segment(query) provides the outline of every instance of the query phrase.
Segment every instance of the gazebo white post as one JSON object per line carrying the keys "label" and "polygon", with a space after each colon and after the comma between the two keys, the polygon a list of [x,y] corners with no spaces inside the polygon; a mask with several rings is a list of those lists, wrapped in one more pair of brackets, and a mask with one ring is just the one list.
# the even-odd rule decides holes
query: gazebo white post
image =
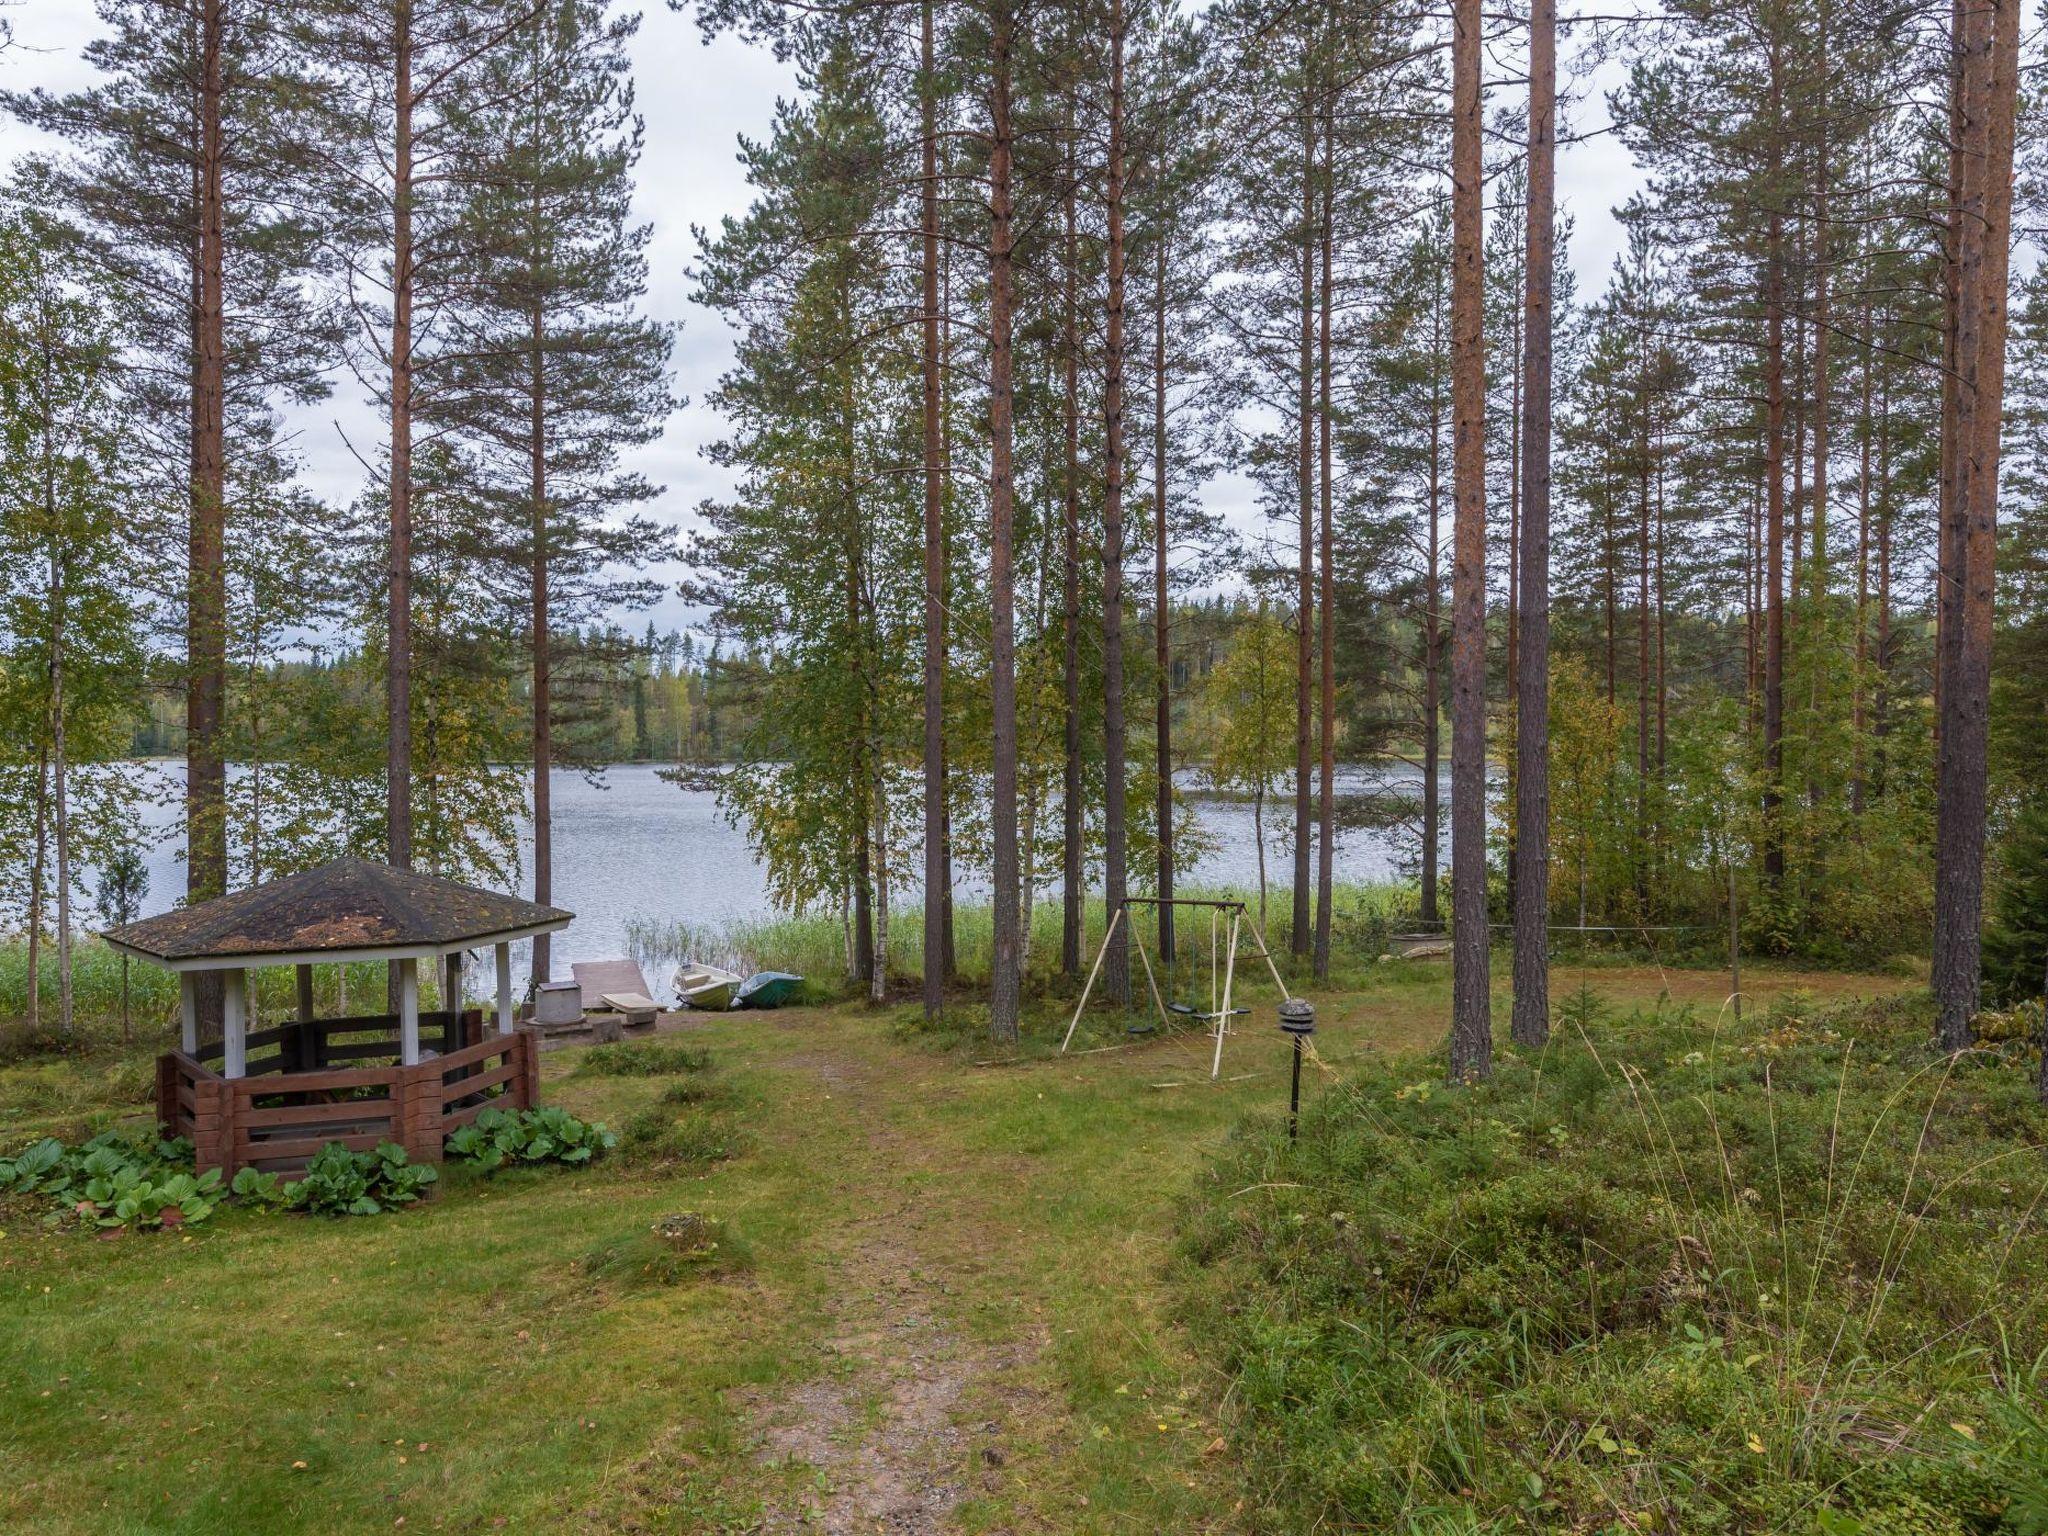
{"label": "gazebo white post", "polygon": [[247,972],[236,966],[223,971],[223,1077],[230,1079],[240,1079],[246,1075],[247,1025]]}
{"label": "gazebo white post", "polygon": [[511,951],[509,942],[499,942],[494,948],[496,979],[497,1031],[502,1035],[511,1034],[514,1028],[514,1007],[512,985]]}
{"label": "gazebo white post", "polygon": [[196,1056],[198,1048],[198,1005],[196,976],[191,971],[181,971],[179,975],[181,1030],[181,1050],[188,1056]]}
{"label": "gazebo white post", "polygon": [[408,956],[397,962],[400,982],[400,1009],[399,1016],[401,1063],[408,1066],[417,1064],[420,1059],[418,1004],[419,998],[417,960]]}

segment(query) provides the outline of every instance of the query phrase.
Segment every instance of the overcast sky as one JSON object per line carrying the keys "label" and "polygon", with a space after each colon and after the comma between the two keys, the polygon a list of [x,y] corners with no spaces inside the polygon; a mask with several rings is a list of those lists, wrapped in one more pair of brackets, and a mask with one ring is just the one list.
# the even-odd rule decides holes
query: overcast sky
{"label": "overcast sky", "polygon": [[[739,135],[764,136],[778,96],[791,93],[794,77],[767,52],[727,38],[705,46],[691,16],[650,4],[633,50],[639,108],[646,122],[645,153],[638,172],[636,211],[651,227],[649,313],[682,322],[674,363],[679,389],[691,402],[672,419],[663,438],[638,453],[637,465],[666,490],[653,513],[683,528],[692,525],[698,502],[727,488],[728,477],[704,458],[700,447],[718,435],[718,421],[700,403],[731,357],[730,336],[720,317],[691,304],[685,269],[695,253],[691,229],[745,208],[747,187],[735,154]],[[1628,158],[1612,136],[1595,133],[1561,150],[1558,177],[1560,204],[1578,224],[1568,259],[1578,275],[1581,301],[1598,294],[1621,239],[1610,211],[1637,183]],[[0,58],[0,76],[10,88],[80,89],[94,78],[80,52],[99,27],[90,0],[19,0],[8,10],[18,46]],[[355,379],[339,375],[331,398],[293,421],[310,489],[337,503],[358,494],[364,473],[343,442],[344,431],[360,445],[377,441],[379,429]],[[1235,521],[1253,521],[1245,486],[1226,479],[1210,487],[1211,503]],[[0,117],[0,161],[10,161],[41,138]],[[688,626],[693,611],[671,594],[652,613],[663,628]],[[1581,136],[1605,120],[1597,95],[1578,109],[1571,127]],[[621,615],[637,628],[642,617]]]}

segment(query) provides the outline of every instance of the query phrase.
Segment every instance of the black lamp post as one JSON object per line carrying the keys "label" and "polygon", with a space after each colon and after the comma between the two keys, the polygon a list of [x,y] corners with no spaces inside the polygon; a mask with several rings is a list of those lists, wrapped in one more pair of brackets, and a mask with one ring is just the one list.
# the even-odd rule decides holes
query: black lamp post
{"label": "black lamp post", "polygon": [[1297,1138],[1302,1056],[1304,1043],[1315,1030],[1315,1010],[1312,1002],[1302,998],[1286,998],[1279,1006],[1279,1027],[1292,1038],[1292,1077],[1290,1095],[1289,1130],[1290,1142]]}

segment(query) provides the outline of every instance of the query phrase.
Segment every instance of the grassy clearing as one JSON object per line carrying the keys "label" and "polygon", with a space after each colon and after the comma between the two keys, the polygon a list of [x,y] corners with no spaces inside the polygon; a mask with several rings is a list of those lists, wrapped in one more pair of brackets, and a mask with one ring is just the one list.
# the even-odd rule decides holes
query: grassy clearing
{"label": "grassy clearing", "polygon": [[[757,1463],[758,1409],[849,1370],[839,1337],[893,1338],[906,1306],[929,1314],[926,1337],[971,1383],[959,1403],[958,1525],[970,1532],[1234,1531],[1259,1522],[1263,1446],[1217,1407],[1230,1382],[1176,1320],[1187,1304],[1172,1271],[1175,1213],[1240,1119],[1279,1103],[1287,1052],[1270,1024],[1273,986],[1252,979],[1247,998],[1260,1010],[1229,1043],[1223,1084],[1209,1085],[1202,1039],[1128,1037],[1107,1014],[1085,1023],[1074,1057],[1052,1055],[1067,1010],[1051,995],[1037,1000],[1023,1051],[994,1065],[968,1005],[946,1030],[925,1030],[916,1010],[843,1006],[715,1016],[618,1054],[686,1049],[669,1071],[602,1070],[619,1059],[585,1047],[548,1055],[543,1097],[625,1133],[619,1152],[586,1170],[449,1171],[432,1200],[407,1213],[337,1222],[228,1209],[192,1233],[101,1241],[45,1233],[31,1211],[0,1211],[0,1526],[50,1532],[350,1532],[394,1529],[705,1532],[757,1530],[768,1502],[815,1486],[815,1469]],[[1339,1069],[1399,1058],[1402,1083],[1433,1072],[1406,1052],[1436,1043],[1447,1015],[1448,973],[1440,964],[1390,964],[1323,998],[1319,1049]],[[148,1093],[140,1055],[107,1047],[0,1068],[0,1135],[8,1143],[132,1115]],[[1599,986],[1620,1005],[1720,986],[1712,975],[1609,968]],[[716,1220],[728,1262],[677,1260],[653,1228],[679,1215]],[[1760,990],[1852,985],[1846,979],[1770,974]],[[976,1380],[977,1361],[1015,1361],[1001,1388]],[[850,1433],[887,1435],[886,1409],[871,1405]]]}
{"label": "grassy clearing", "polygon": [[1591,989],[1569,996],[1554,1045],[1531,1060],[1508,1055],[1489,1086],[1448,1092],[1436,1061],[1392,1058],[1337,1077],[1290,1146],[1272,1116],[1248,1125],[1191,1202],[1179,1251],[1192,1328],[1218,1363],[1259,1528],[1451,1531],[2040,1532],[2048,1529],[2048,1160],[2048,1119],[2033,1100],[2031,1051],[2021,1044],[1948,1063],[1929,1052],[1930,1017],[1917,999],[1824,1006],[1797,992],[1742,1027],[1666,997],[1616,1013]]}

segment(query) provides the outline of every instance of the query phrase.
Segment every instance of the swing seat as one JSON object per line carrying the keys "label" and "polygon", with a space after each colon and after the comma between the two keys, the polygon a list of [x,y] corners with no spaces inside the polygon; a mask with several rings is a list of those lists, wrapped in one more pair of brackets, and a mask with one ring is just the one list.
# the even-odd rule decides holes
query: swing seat
{"label": "swing seat", "polygon": [[1197,1017],[1197,1010],[1193,1005],[1179,1001],[1171,1001],[1165,1005],[1168,1012],[1185,1017]]}

